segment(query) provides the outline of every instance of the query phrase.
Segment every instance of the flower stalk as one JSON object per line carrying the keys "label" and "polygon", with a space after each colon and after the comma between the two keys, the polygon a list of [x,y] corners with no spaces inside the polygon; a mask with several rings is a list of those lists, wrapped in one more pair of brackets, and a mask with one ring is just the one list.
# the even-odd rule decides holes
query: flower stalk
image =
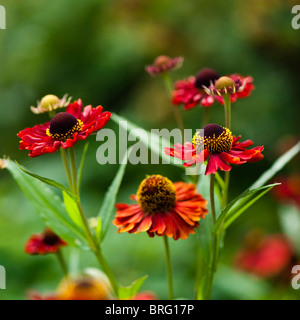
{"label": "flower stalk", "polygon": [[[213,242],[211,259],[208,271],[208,278],[206,290],[204,297],[205,300],[209,300],[211,297],[213,282],[218,260],[219,237],[215,234],[213,234]],[[216,220],[215,199],[214,194],[215,174],[211,174],[210,177],[210,197],[211,211],[213,223],[214,226],[216,222]]]}
{"label": "flower stalk", "polygon": [[92,234],[83,210],[81,203],[79,194],[79,190],[77,180],[77,172],[76,165],[74,148],[68,148],[71,167],[72,176],[72,180],[71,177],[69,168],[68,163],[64,161],[64,158],[66,161],[66,157],[63,155],[63,161],[65,165],[66,171],[70,181],[70,187],[77,199],[75,199],[81,218],[83,224],[84,230],[85,235],[91,249],[95,255],[101,267],[108,277],[111,285],[116,295],[118,295],[119,287],[114,275],[102,254],[101,250],[95,239]]}
{"label": "flower stalk", "polygon": [[173,288],[173,280],[171,262],[170,253],[168,239],[166,235],[163,236],[165,252],[166,260],[166,264],[168,279],[168,285],[169,299],[172,300],[174,299]]}
{"label": "flower stalk", "polygon": [[63,273],[66,278],[68,277],[68,269],[63,255],[61,250],[58,250],[56,253],[57,258],[60,266]]}
{"label": "flower stalk", "polygon": [[[225,115],[225,119],[226,127],[229,129],[231,129],[231,105],[230,94],[226,94],[228,95],[224,95],[224,103]],[[230,171],[227,171],[226,170],[224,179],[225,185],[223,189],[223,201],[222,206],[224,209],[227,204],[230,178]]]}
{"label": "flower stalk", "polygon": [[[184,126],[182,118],[180,111],[181,110],[177,107],[172,106],[172,109],[179,129],[181,130],[182,136],[183,138],[184,130]],[[172,98],[172,84],[170,76],[168,72],[164,72],[163,75],[164,83],[169,97]]]}

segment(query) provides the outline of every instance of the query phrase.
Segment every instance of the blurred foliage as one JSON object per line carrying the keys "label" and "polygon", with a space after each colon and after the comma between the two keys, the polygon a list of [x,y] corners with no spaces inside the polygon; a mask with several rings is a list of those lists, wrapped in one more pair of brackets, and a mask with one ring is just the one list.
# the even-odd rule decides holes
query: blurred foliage
{"label": "blurred foliage", "polygon": [[[238,73],[253,76],[256,88],[249,98],[239,101],[233,105],[233,132],[253,140],[256,145],[265,145],[265,159],[260,163],[233,168],[231,180],[232,198],[250,185],[299,135],[299,81],[300,31],[291,28],[291,8],[297,1],[277,0],[228,1],[130,0],[67,0],[63,1],[25,0],[3,0],[7,15],[7,30],[0,30],[0,110],[0,154],[6,154],[34,172],[65,182],[59,154],[46,155],[31,160],[25,151],[19,151],[16,133],[24,128],[48,120],[46,115],[33,115],[28,108],[47,93],[63,96],[66,92],[75,99],[82,98],[85,104],[102,105],[107,110],[116,112],[146,128],[173,128],[175,124],[169,102],[160,78],[151,78],[143,69],[159,55],[183,56],[185,60],[182,68],[172,74],[174,81],[192,75],[205,65],[214,68],[222,74]],[[0,291],[0,299],[24,299],[26,290],[34,288],[43,292],[52,291],[57,287],[61,274],[54,257],[29,257],[24,252],[24,243],[32,233],[39,233],[44,225],[7,173],[0,173],[0,264],[7,268],[7,290]],[[167,297],[164,257],[162,238],[149,239],[146,234],[130,235],[118,235],[112,225],[104,245],[104,253],[120,281],[126,286],[145,273],[150,276],[141,289],[155,290],[161,300]],[[268,194],[234,224],[227,234],[223,263],[229,266],[245,234],[254,227],[262,227],[267,233],[282,232],[277,214],[279,204]],[[94,137],[90,137],[91,144],[84,171],[82,190],[83,203],[90,216],[97,215],[104,193],[117,170],[117,166],[98,166],[95,155],[98,145]],[[185,241],[170,241],[173,260],[176,296],[192,298],[195,255],[194,236]],[[129,201],[128,196],[134,193],[145,174],[157,173],[164,174],[174,181],[182,179],[180,170],[163,165],[129,165],[117,201]],[[233,281],[215,281],[215,297],[219,299],[260,298],[271,298],[275,296],[265,283],[259,288],[253,289],[254,283],[245,287],[252,288],[254,295],[240,295],[240,289],[229,288]],[[187,128],[197,129],[201,123],[203,109],[199,107],[182,114]],[[297,293],[287,285],[278,289],[277,298],[295,298]],[[216,104],[212,109],[213,122],[223,123],[223,108]],[[97,264],[90,254],[83,253],[80,259],[80,268]],[[283,173],[291,173],[299,169],[299,158],[285,168]],[[219,277],[230,277],[231,273],[222,268]],[[74,256],[73,251],[67,248],[66,256]],[[119,129],[111,122],[108,127]],[[77,144],[78,154],[83,145]],[[272,288],[277,288],[276,283],[271,282]]]}

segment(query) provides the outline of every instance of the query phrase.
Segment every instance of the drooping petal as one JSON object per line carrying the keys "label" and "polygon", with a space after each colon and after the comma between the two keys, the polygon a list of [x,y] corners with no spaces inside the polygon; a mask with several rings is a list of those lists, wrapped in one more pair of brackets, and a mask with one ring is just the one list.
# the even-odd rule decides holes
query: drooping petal
{"label": "drooping petal", "polygon": [[218,169],[222,170],[223,171],[230,171],[232,167],[222,160],[219,154],[211,154],[208,160],[207,166],[206,170],[205,175],[214,174],[216,173]]}

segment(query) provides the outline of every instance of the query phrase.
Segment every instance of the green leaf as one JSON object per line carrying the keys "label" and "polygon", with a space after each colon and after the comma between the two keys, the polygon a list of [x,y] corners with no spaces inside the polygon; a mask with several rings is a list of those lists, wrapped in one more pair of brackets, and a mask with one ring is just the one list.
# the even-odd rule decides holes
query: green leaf
{"label": "green leaf", "polygon": [[224,294],[228,299],[247,300],[256,300],[263,299],[271,292],[272,288],[267,281],[258,278],[254,276],[248,274],[223,265],[220,265],[216,274],[214,284],[215,292],[221,292],[221,296],[224,297]]}
{"label": "green leaf", "polygon": [[261,176],[249,189],[255,189],[261,187],[271,179],[295,156],[300,152],[300,142],[297,143],[297,144],[277,159],[269,170],[265,171]]}
{"label": "green leaf", "polygon": [[82,155],[80,164],[77,175],[78,190],[80,190],[80,188],[82,177],[83,168],[87,152],[89,145],[89,143],[87,142],[84,147]]}
{"label": "green leaf", "polygon": [[39,180],[26,173],[22,170],[12,161],[6,159],[6,169],[10,172],[22,191],[26,197],[32,204],[45,222],[52,230],[70,245],[82,248],[86,250],[88,247],[85,237],[75,224],[70,220],[61,200],[49,187]]}
{"label": "green leaf", "polygon": [[[239,213],[236,217],[236,218],[248,208],[251,200],[251,204],[251,205],[255,202],[264,194],[270,190],[270,189],[279,184],[275,183],[276,184],[272,184],[255,189],[247,189],[237,197],[228,204],[222,211],[216,222],[216,223],[213,229],[213,232],[217,232],[220,228],[224,220],[235,215],[236,212]],[[254,195],[258,192],[264,190],[265,192],[261,195],[260,194],[252,200],[250,198],[250,197]]]}
{"label": "green leaf", "polygon": [[84,224],[83,224],[79,209],[77,204],[73,199],[73,198],[68,195],[64,190],[63,193],[63,198],[66,210],[69,215],[69,216],[74,223],[81,228],[84,229]]}
{"label": "green leaf", "polygon": [[[260,178],[249,188],[241,194],[235,199],[231,202],[225,207],[217,221],[213,231],[215,232],[219,231],[224,219],[227,219],[223,227],[226,228],[234,221],[248,208],[275,186],[279,184],[271,184],[266,186],[262,186],[275,176],[296,154],[300,152],[300,142],[293,147],[275,161],[271,168],[262,174]],[[258,191],[263,191],[256,195],[255,195]]]}
{"label": "green leaf", "polygon": [[[277,184],[272,184],[274,185],[269,185],[255,190],[255,191],[260,190],[259,194],[250,196],[244,198],[244,201],[241,201],[241,203],[231,210],[227,216],[226,216],[224,225],[224,229],[226,229],[246,210],[251,206],[264,195],[271,190],[274,186],[279,185]],[[255,194],[257,193],[256,191]]]}
{"label": "green leaf", "polygon": [[28,175],[32,177],[45,183],[46,184],[61,190],[66,192],[70,194],[74,197],[76,197],[76,196],[70,189],[59,183],[53,180],[40,176],[29,171],[20,165],[19,165],[17,161],[15,161],[15,162],[19,168],[21,170]]}
{"label": "green leaf", "polygon": [[296,206],[290,205],[285,205],[287,204],[279,206],[279,212],[278,210],[279,219],[281,226],[282,229],[284,233],[289,239],[293,245],[299,256],[300,254],[300,219],[299,208],[298,210]]}
{"label": "green leaf", "polygon": [[[184,166],[180,163],[173,162],[178,160],[169,156],[164,153],[164,147],[170,147],[170,141],[154,133],[148,131],[127,120],[126,118],[120,116],[113,113],[112,112],[111,119],[113,121],[125,129],[125,130],[130,131],[135,129],[139,129],[142,130],[147,133],[147,139],[143,136],[141,136],[141,140],[140,141],[154,154],[165,160],[166,162],[185,170]],[[126,121],[126,127],[122,124]],[[151,135],[151,140],[150,138]]]}
{"label": "green leaf", "polygon": [[130,286],[126,287],[120,287],[118,293],[118,298],[122,300],[126,300],[135,297],[139,290],[142,285],[147,278],[149,276],[145,276],[143,277],[138,279],[133,282]]}
{"label": "green leaf", "polygon": [[98,221],[96,229],[96,234],[98,242],[100,243],[102,239],[101,240],[102,228],[102,223],[100,215],[98,218]]}
{"label": "green leaf", "polygon": [[[110,225],[111,225],[112,219],[114,212],[114,207],[119,189],[124,176],[125,170],[127,165],[124,160],[127,156],[127,154],[126,153],[124,157],[122,160],[121,164],[115,177],[111,184],[106,193],[100,210],[99,215],[101,219],[101,228],[97,228],[96,232],[97,232],[97,238],[102,240],[103,241],[104,238]],[[127,151],[128,154],[131,151]],[[99,233],[98,232],[101,232],[101,234]]]}

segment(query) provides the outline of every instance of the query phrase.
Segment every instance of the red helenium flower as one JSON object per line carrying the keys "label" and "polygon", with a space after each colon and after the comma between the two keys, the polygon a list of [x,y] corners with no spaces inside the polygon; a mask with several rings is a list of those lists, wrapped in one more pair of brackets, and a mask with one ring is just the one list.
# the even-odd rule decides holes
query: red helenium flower
{"label": "red helenium flower", "polygon": [[274,235],[266,236],[259,240],[259,242],[256,238],[257,245],[252,248],[250,247],[246,247],[240,250],[237,254],[235,258],[235,266],[239,269],[256,275],[263,278],[267,278],[272,277],[285,270],[290,264],[293,257],[293,251],[291,246],[287,239],[283,236],[279,234],[280,235]]}
{"label": "red helenium flower", "polygon": [[65,242],[56,235],[51,229],[47,228],[46,228],[44,232],[41,234],[32,235],[25,245],[25,252],[32,255],[43,255],[52,253],[56,253],[62,246],[66,246],[68,244]]}
{"label": "red helenium flower", "polygon": [[[212,96],[207,94],[204,90],[203,86],[208,87],[218,79],[219,75],[213,69],[204,68],[199,72],[197,76],[190,76],[189,78],[177,81],[175,84],[175,89],[173,92],[172,104],[177,105],[183,104],[186,111],[194,107],[199,104],[204,107],[209,107],[214,104],[215,100],[224,105],[223,97],[216,95]],[[243,89],[239,92],[231,94],[231,102],[235,102],[237,99],[242,98],[249,96],[251,92],[254,88],[253,82],[253,78],[249,76],[244,77],[238,74],[232,74],[227,76],[234,81],[243,84]]]}
{"label": "red helenium flower", "polygon": [[90,105],[85,107],[82,112],[82,102],[80,99],[73,103],[69,104],[65,112],[62,112],[53,117],[51,121],[40,125],[36,125],[32,128],[27,128],[19,132],[18,135],[21,139],[19,149],[22,150],[29,150],[29,157],[36,157],[48,153],[54,153],[61,147],[65,149],[72,147],[76,144],[78,140],[84,140],[91,134],[99,130],[104,127],[110,118],[111,114],[110,112],[102,112],[104,107],[100,106],[93,108]]}
{"label": "red helenium flower", "polygon": [[189,234],[195,234],[195,228],[199,226],[199,219],[204,218],[208,211],[206,208],[207,202],[201,195],[197,193],[194,185],[181,182],[177,182],[173,184],[170,180],[160,175],[154,175],[143,180],[139,187],[136,195],[130,197],[138,203],[136,204],[116,204],[117,212],[113,222],[115,226],[119,228],[118,232],[127,232],[132,233],[147,232],[150,237],[155,237],[153,235],[173,237],[174,240],[188,238]]}
{"label": "red helenium flower", "polygon": [[229,129],[215,124],[210,124],[204,127],[204,133],[202,137],[201,131],[196,133],[193,139],[193,143],[188,142],[183,145],[178,144],[174,145],[174,148],[165,148],[165,152],[167,155],[187,161],[182,164],[186,167],[192,166],[197,163],[201,163],[207,161],[206,175],[211,174],[215,174],[218,170],[227,171],[232,170],[230,164],[234,164],[237,165],[249,162],[256,162],[263,159],[262,150],[263,152],[263,146],[255,147],[251,149],[245,149],[254,144],[250,139],[243,142],[239,142],[241,136],[236,137],[232,135]]}

